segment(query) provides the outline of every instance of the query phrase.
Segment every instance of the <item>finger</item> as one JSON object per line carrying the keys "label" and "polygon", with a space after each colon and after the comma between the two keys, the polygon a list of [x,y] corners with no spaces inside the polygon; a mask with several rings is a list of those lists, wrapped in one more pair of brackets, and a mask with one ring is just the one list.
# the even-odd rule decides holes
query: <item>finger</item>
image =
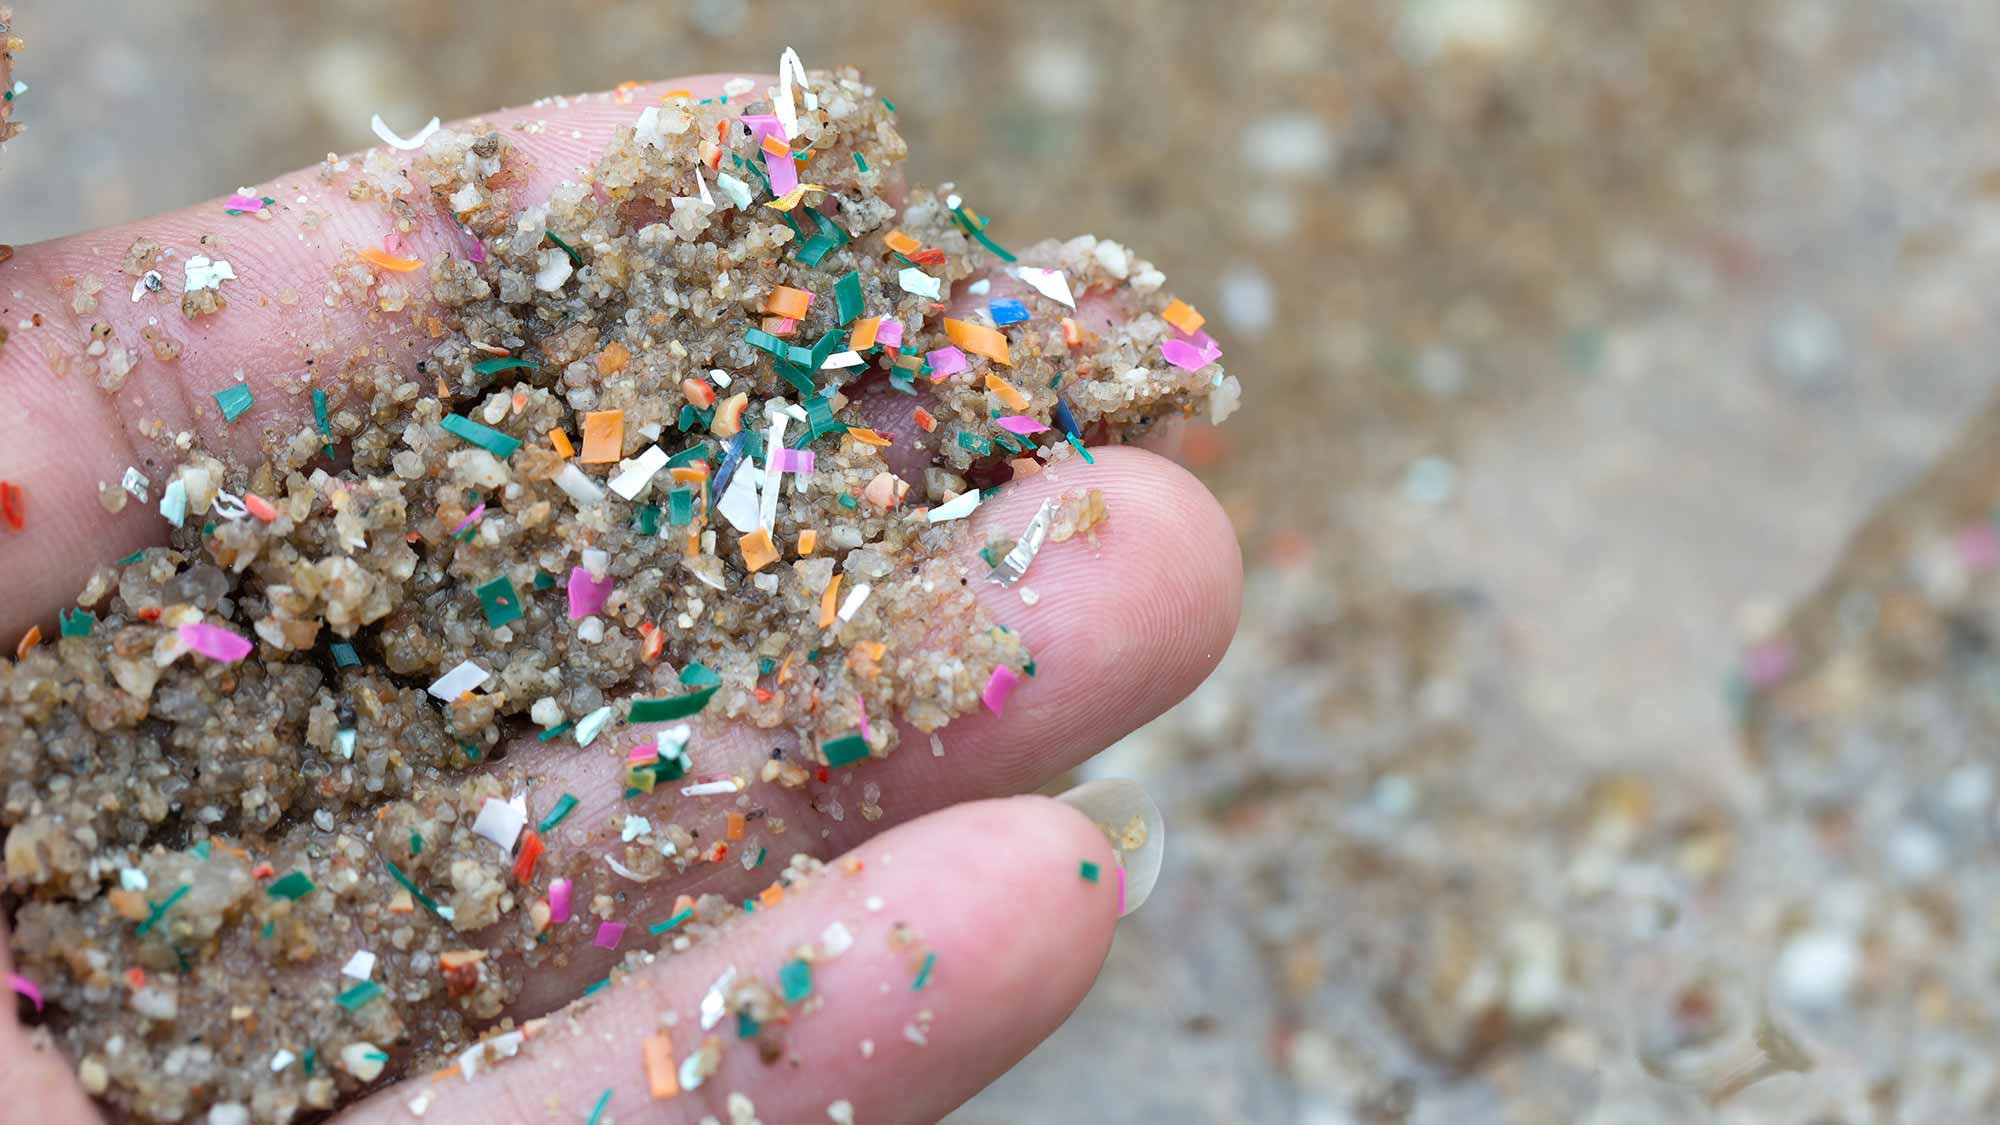
{"label": "finger", "polygon": [[[364,1102],[340,1120],[349,1125],[406,1120],[412,1100],[429,1098],[426,1119],[445,1121],[579,1119],[601,1101],[616,1119],[692,1123],[708,1115],[727,1120],[730,1095],[747,1098],[762,1121],[822,1121],[835,1101],[849,1102],[854,1122],[934,1122],[1010,1067],[1059,1024],[1087,992],[1107,952],[1117,913],[1115,886],[1079,877],[1082,862],[1110,872],[1110,850],[1101,830],[1066,806],[1037,797],[954,807],[883,835],[852,853],[858,871],[839,861],[776,908],[748,915],[710,941],[654,961],[530,1036],[520,1055],[471,1081],[414,1079]],[[769,1062],[728,1016],[704,1034],[698,1017],[704,992],[727,969],[777,986],[778,969],[838,922],[853,936],[851,950],[811,962],[810,995],[758,1033],[779,1047]],[[646,1038],[667,1035],[678,1062],[711,1033],[721,1046],[720,1065],[695,1089],[656,1100],[641,1062]]]}
{"label": "finger", "polygon": [[[744,868],[739,861],[763,847],[776,856],[803,850],[825,858],[854,846],[872,832],[957,802],[1034,790],[1173,706],[1213,670],[1234,631],[1240,606],[1241,564],[1233,532],[1212,496],[1183,469],[1144,451],[1108,447],[1095,453],[1095,467],[1075,461],[1009,486],[976,514],[968,557],[994,528],[1018,534],[1044,498],[1072,490],[1100,489],[1108,516],[1094,534],[1044,546],[1021,584],[1009,589],[978,579],[985,565],[967,557],[978,595],[998,620],[1023,633],[1037,671],[1011,694],[999,716],[983,712],[962,718],[940,732],[944,757],[935,757],[929,736],[909,727],[891,758],[835,773],[798,791],[760,784],[748,804],[729,796],[689,800],[674,786],[627,799],[621,765],[635,737],[614,732],[581,753],[567,742],[525,742],[510,749],[502,769],[528,790],[538,815],[565,792],[581,802],[562,830],[548,840],[550,870],[582,856],[595,878],[625,896],[619,920],[650,923],[665,919],[681,893],[717,893],[738,902],[772,882],[772,867]],[[600,857],[617,849],[625,816],[639,816],[662,828],[671,823],[696,832],[703,848],[725,837],[730,813],[758,812],[720,861],[698,865],[687,876],[637,884],[614,877]],[[790,734],[736,723],[703,730],[691,744],[692,775],[753,777],[775,748],[799,761],[801,751]],[[602,977],[618,955],[586,945],[573,951],[569,965],[528,978],[511,1014],[518,1018],[543,1014]],[[865,800],[870,785],[880,790],[878,803]],[[881,811],[874,821],[862,810],[873,803]],[[769,831],[779,821],[789,826],[783,836]]]}
{"label": "finger", "polygon": [[[0,1115],[8,1120],[71,1122],[93,1122],[101,1120],[62,1057],[44,1037],[30,1032],[16,1017],[17,1007],[33,1010],[32,1003],[25,995],[17,1000],[11,988],[4,995],[5,1013],[0,1015],[0,1090],[6,1091],[8,1109]],[[11,980],[15,972],[4,915],[0,915],[0,980]]]}
{"label": "finger", "polygon": [[[0,570],[12,579],[0,606],[0,636],[11,638],[70,599],[89,568],[165,539],[166,528],[150,506],[131,502],[114,515],[99,503],[100,485],[115,486],[129,465],[160,481],[174,460],[154,439],[188,433],[197,446],[257,462],[267,435],[289,435],[312,417],[308,392],[318,386],[337,401],[342,370],[384,364],[410,372],[432,342],[426,325],[428,274],[375,272],[375,288],[359,287],[351,274],[361,248],[381,247],[396,221],[381,203],[348,198],[364,159],[354,155],[349,171],[324,179],[320,166],[277,177],[252,191],[277,201],[258,215],[228,216],[218,201],[112,228],[22,247],[0,266],[0,323],[10,334],[0,349],[0,398],[10,410],[9,441],[0,444],[0,479],[23,485],[29,523],[17,534],[0,529]],[[455,127],[500,129],[519,155],[518,206],[540,203],[557,182],[582,175],[618,129],[629,126],[641,106],[682,88],[695,98],[717,96],[735,75],[713,74],[506,110]],[[191,320],[180,309],[185,260],[196,253],[229,261],[238,278],[223,284],[229,307]],[[424,260],[465,251],[454,224],[425,199],[410,211],[417,224],[404,238],[399,253]],[[129,252],[144,239],[173,254],[148,260],[163,276],[161,292],[138,288],[144,268],[125,269]],[[211,395],[240,381],[251,388],[253,406],[227,424]],[[137,362],[115,393],[105,393],[95,373],[111,362],[115,345]]]}

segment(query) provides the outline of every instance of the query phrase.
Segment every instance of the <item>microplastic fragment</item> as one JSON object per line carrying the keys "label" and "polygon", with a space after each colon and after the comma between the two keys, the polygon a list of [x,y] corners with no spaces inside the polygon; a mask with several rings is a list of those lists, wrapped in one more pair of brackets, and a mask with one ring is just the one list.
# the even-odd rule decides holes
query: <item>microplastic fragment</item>
{"label": "microplastic fragment", "polygon": [[1054,510],[1054,499],[1046,497],[1014,546],[988,576],[1002,586],[1011,586],[1023,577],[1045,541]]}
{"label": "microplastic fragment", "polygon": [[841,922],[835,921],[828,924],[819,937],[822,953],[829,959],[840,956],[853,946],[853,937],[851,931]]}
{"label": "microplastic fragment", "polygon": [[746,182],[726,172],[717,172],[717,185],[738,209],[746,209],[752,205],[753,196],[750,187]]}
{"label": "microplastic fragment", "polygon": [[1177,298],[1171,301],[1160,315],[1175,329],[1182,334],[1191,336],[1200,331],[1207,319],[1191,306]]}
{"label": "microplastic fragment", "polygon": [[954,345],[926,352],[925,357],[926,361],[930,366],[933,380],[964,371],[969,367],[969,362],[963,352]]}
{"label": "microplastic fragment", "polygon": [[203,622],[191,622],[180,626],[178,632],[180,640],[188,649],[222,662],[237,662],[248,655],[254,647],[249,640],[224,628]]}
{"label": "microplastic fragment", "polygon": [[520,440],[456,414],[445,416],[439,423],[441,428],[459,438],[484,449],[503,460],[510,458],[520,445]]}
{"label": "microplastic fragment", "polygon": [[269,897],[296,901],[315,889],[315,883],[302,871],[293,871],[272,883],[265,891]]}
{"label": "microplastic fragment", "polygon": [[625,720],[629,723],[644,723],[666,721],[684,718],[697,713],[705,707],[717,689],[713,686],[681,695],[657,699],[633,700]]}
{"label": "microplastic fragment", "polygon": [[476,593],[482,605],[487,624],[492,628],[498,628],[522,617],[524,613],[519,596],[506,575],[501,575],[477,588]]}
{"label": "microplastic fragment", "polygon": [[1188,371],[1197,371],[1208,363],[1199,349],[1184,341],[1172,339],[1161,342],[1160,349],[1162,357],[1175,366]]}
{"label": "microplastic fragment", "polygon": [[565,792],[558,799],[550,811],[536,826],[538,832],[546,835],[573,811],[579,803],[577,798]]}
{"label": "microplastic fragment", "polygon": [[466,692],[472,690],[485,682],[492,674],[469,659],[462,662],[440,677],[428,687],[428,693],[439,700],[450,703]]}
{"label": "microplastic fragment", "polygon": [[511,854],[526,821],[526,813],[522,803],[506,801],[489,796],[483,803],[472,829],[475,834],[492,842],[501,848],[503,853]]}
{"label": "microplastic fragment", "polygon": [[[708,1031],[718,1024],[726,1012],[726,996],[736,980],[737,970],[732,966],[725,969],[705,993],[700,1003],[701,1028]],[[683,1076],[683,1086],[693,1089]]]}
{"label": "microplastic fragment", "polygon": [[357,1010],[382,993],[383,989],[381,985],[372,981],[362,981],[336,996],[336,1003],[345,1010],[352,1012]]}
{"label": "microplastic fragment", "polygon": [[1093,883],[1099,883],[1100,869],[1098,864],[1086,860],[1079,863],[1079,875],[1081,879]]}
{"label": "microplastic fragment", "polygon": [[504,356],[491,358],[474,363],[470,368],[473,373],[483,375],[492,374],[505,370],[521,368],[538,369],[540,364],[526,358],[513,356]]}
{"label": "microplastic fragment", "polygon": [[569,921],[571,906],[572,884],[569,879],[560,878],[552,880],[549,887],[548,898],[550,909],[550,920],[552,924],[560,924]]}
{"label": "microplastic fragment", "polygon": [[236,280],[236,275],[228,261],[200,255],[191,255],[184,264],[184,290],[189,293],[218,288],[223,280]]}
{"label": "microplastic fragment", "polygon": [[874,342],[886,348],[896,348],[902,344],[904,327],[901,321],[892,319],[884,319],[879,324]]}
{"label": "microplastic fragment", "polygon": [[650,1035],[642,1041],[642,1059],[651,1097],[655,1099],[666,1099],[677,1095],[680,1091],[673,1059],[671,1041],[668,1035],[662,1032]]}
{"label": "microplastic fragment", "polygon": [[811,965],[802,959],[794,959],[783,964],[779,970],[779,979],[785,1004],[797,1004],[811,995],[812,985]]}
{"label": "microplastic fragment", "polygon": [[435,116],[415,134],[408,138],[401,137],[390,129],[381,115],[377,113],[371,117],[371,129],[384,143],[401,150],[410,151],[422,148],[431,135],[441,127],[441,120]]}
{"label": "microplastic fragment", "polygon": [[856,350],[844,350],[832,354],[820,365],[819,370],[837,370],[863,366],[866,362]]}
{"label": "microplastic fragment", "polygon": [[[778,503],[783,479],[781,474],[767,472],[761,486],[762,490],[759,514],[758,527],[768,533],[775,530]],[[770,424],[766,440],[766,450],[776,451],[784,448],[784,433],[790,418],[781,412],[768,417]]]}
{"label": "microplastic fragment", "polygon": [[613,1088],[607,1087],[602,1092],[586,1121],[586,1125],[597,1125],[602,1114],[613,1094]]}
{"label": "microplastic fragment", "polygon": [[918,991],[924,988],[929,979],[936,960],[936,955],[934,951],[927,954],[920,970],[913,983],[912,991]]}
{"label": "microplastic fragment", "polygon": [[856,583],[849,591],[842,603],[837,615],[842,622],[850,621],[869,597],[871,590],[870,583]]}
{"label": "microplastic fragment", "polygon": [[914,267],[906,267],[898,273],[899,286],[905,291],[915,295],[937,300],[942,295],[941,281]]}
{"label": "microplastic fragment", "polygon": [[63,637],[89,637],[96,621],[96,615],[84,609],[63,609],[58,611],[59,635]]}
{"label": "microplastic fragment", "polygon": [[1050,428],[1029,415],[1009,415],[996,420],[995,424],[1002,429],[1014,434],[1026,436],[1046,431]]}
{"label": "microplastic fragment", "polygon": [[614,708],[607,705],[596,710],[577,722],[575,729],[576,741],[580,747],[588,747],[604,728],[615,716]]}
{"label": "microplastic fragment", "polygon": [[357,652],[351,643],[335,641],[330,644],[330,649],[337,668],[358,666],[360,662]]}
{"label": "microplastic fragment", "polygon": [[293,1062],[297,1061],[297,1056],[288,1050],[282,1049],[274,1053],[269,1061],[269,1069],[274,1073],[281,1072],[289,1067]]}
{"label": "microplastic fragment", "polygon": [[341,971],[342,975],[359,980],[366,980],[370,978],[376,963],[376,955],[366,949],[354,953],[344,965]]}
{"label": "microplastic fragment", "polygon": [[121,488],[143,505],[149,502],[149,478],[134,466],[128,466],[121,479]]}
{"label": "microplastic fragment", "polygon": [[554,479],[558,487],[567,494],[579,508],[586,508],[601,502],[605,492],[574,463],[565,463]]}
{"label": "microplastic fragment", "polygon": [[747,533],[759,527],[759,481],[763,474],[753,466],[746,463],[733,474],[716,503],[716,510],[738,532]]}
{"label": "microplastic fragment", "polygon": [[867,742],[859,734],[855,733],[840,736],[822,743],[821,749],[831,767],[843,767],[868,757],[870,753]]}
{"label": "microplastic fragment", "polygon": [[594,578],[586,567],[578,566],[573,568],[569,576],[567,590],[569,620],[576,621],[600,612],[614,589],[614,580],[608,575],[602,578]]}
{"label": "microplastic fragment", "polygon": [[11,990],[30,1001],[37,1012],[43,1011],[44,999],[38,986],[26,976],[18,973],[9,973],[8,984]]}
{"label": "microplastic fragment", "polygon": [[628,501],[634,500],[668,462],[669,455],[656,444],[644,449],[637,457],[625,463],[626,467],[608,481],[608,486],[612,491]]}
{"label": "microplastic fragment", "polygon": [[1005,665],[996,665],[987,683],[982,691],[982,701],[986,708],[996,716],[1000,715],[1010,694],[1020,682],[1020,676]]}
{"label": "microplastic fragment", "polygon": [[664,921],[649,927],[649,933],[657,936],[673,929],[689,918],[693,913],[692,908],[686,908],[677,912]]}
{"label": "microplastic fragment", "polygon": [[996,326],[1003,326],[1025,322],[1031,318],[1022,302],[1010,299],[994,299],[989,302],[989,311]]}
{"label": "microplastic fragment", "polygon": [[579,460],[584,463],[607,463],[619,460],[624,429],[624,412],[620,410],[586,412],[583,417]]}
{"label": "microplastic fragment", "polygon": [[599,927],[593,940],[595,946],[606,949],[616,949],[619,945],[626,929],[626,923],[602,922]]}
{"label": "microplastic fragment", "polygon": [[240,383],[236,385],[214,393],[214,398],[225,422],[232,422],[250,408],[253,402],[253,396],[246,384]]}
{"label": "microplastic fragment", "polygon": [[809,473],[814,470],[815,454],[809,450],[778,449],[772,453],[769,471],[801,473]]}
{"label": "microplastic fragment", "polygon": [[1018,271],[1022,280],[1045,296],[1072,309],[1077,307],[1066,275],[1062,271],[1023,266]]}
{"label": "microplastic fragment", "polygon": [[704,782],[684,787],[680,791],[683,796],[701,796],[730,794],[740,791],[740,786],[733,778],[714,781]]}

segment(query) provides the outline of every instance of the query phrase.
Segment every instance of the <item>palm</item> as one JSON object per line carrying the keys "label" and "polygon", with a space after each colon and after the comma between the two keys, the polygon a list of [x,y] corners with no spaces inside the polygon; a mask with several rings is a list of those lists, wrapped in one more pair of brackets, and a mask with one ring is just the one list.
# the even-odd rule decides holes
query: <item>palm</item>
{"label": "palm", "polygon": [[[543,1115],[551,1098],[568,1114],[613,1091],[614,1105],[635,1113],[647,1097],[637,1046],[668,1009],[688,1017],[725,965],[773,966],[836,920],[855,932],[855,948],[814,984],[825,1004],[789,1043],[800,1069],[747,1064],[700,1091],[659,1105],[695,1121],[740,1089],[768,1120],[816,1119],[842,1097],[863,1121],[935,1119],[1021,1056],[1081,999],[1106,949],[1116,912],[1104,897],[1079,893],[1078,862],[1106,860],[1104,839],[1089,823],[1045,801],[970,803],[1036,789],[1171,705],[1208,673],[1234,628],[1240,568],[1226,520],[1201,486],[1169,462],[1136,450],[1103,450],[1087,480],[1027,478],[981,508],[979,522],[1017,529],[1046,494],[1082,483],[1103,490],[1111,516],[1095,547],[1050,551],[1036,564],[1037,606],[995,586],[979,595],[1026,638],[1044,672],[1017,694],[1004,722],[983,714],[951,724],[939,758],[911,731],[897,755],[849,777],[838,819],[804,807],[803,792],[772,789],[761,805],[793,828],[764,841],[778,867],[795,850],[826,858],[852,853],[855,872],[816,882],[779,910],[750,916],[730,940],[661,959],[594,1000],[513,1063],[468,1086],[416,1079],[353,1107],[353,1119],[401,1119],[408,1101],[429,1092],[444,1120]],[[0,635],[15,635],[65,605],[91,567],[163,538],[161,521],[136,505],[114,516],[98,505],[98,487],[135,463],[158,476],[151,421],[253,454],[260,434],[295,430],[307,408],[281,373],[370,351],[385,362],[412,362],[422,344],[413,318],[320,301],[332,264],[379,239],[380,212],[344,204],[305,173],[272,181],[271,196],[310,195],[317,224],[233,220],[226,226],[213,206],[22,249],[0,269],[0,313],[8,324],[43,322],[0,351],[0,382],[18,408],[11,441],[0,442],[0,478],[28,485],[32,520],[21,534],[0,537],[0,566],[17,591],[0,610]],[[185,344],[176,362],[143,361],[117,396],[49,375],[43,361],[104,320],[121,340],[140,342],[153,308],[126,301],[117,265],[138,236],[185,248],[218,233],[258,301],[239,298],[221,315],[165,323]],[[487,766],[510,791],[529,791],[537,817],[563,792],[580,803],[548,842],[552,852],[602,853],[628,812],[604,744],[589,750],[528,739],[505,746]],[[575,172],[635,110],[607,98],[495,115],[494,124],[546,119],[549,129],[517,139],[536,161],[530,198]],[[627,888],[620,917],[662,920],[680,895],[714,893],[739,901],[771,883],[772,866],[748,870],[733,857]],[[24,1047],[25,1028],[0,1026],[0,1070],[58,1121],[89,1112],[68,1060]],[[585,946],[564,965],[528,974],[511,1017],[538,1017],[571,1002],[627,955]],[[786,736],[736,725],[702,732],[703,771],[751,776]],[[915,997],[887,931],[908,922],[937,954],[937,983]],[[241,372],[257,395],[253,411],[225,430],[206,401]],[[675,86],[708,93],[727,76],[704,76],[637,91],[640,98]],[[921,1050],[903,1035],[920,1010],[934,1030]],[[1056,910],[1056,924],[1025,926],[1019,920],[1032,903]],[[105,281],[94,308],[78,310],[85,278]],[[871,1063],[856,1046],[867,1039],[884,1052]],[[879,786],[880,814],[863,789]]]}

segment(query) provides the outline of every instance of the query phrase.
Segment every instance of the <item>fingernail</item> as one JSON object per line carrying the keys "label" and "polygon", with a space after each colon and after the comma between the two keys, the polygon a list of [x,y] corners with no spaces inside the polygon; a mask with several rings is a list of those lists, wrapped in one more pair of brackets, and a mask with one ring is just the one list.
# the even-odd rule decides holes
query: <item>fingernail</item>
{"label": "fingernail", "polygon": [[1123,879],[1121,917],[1132,914],[1146,901],[1157,882],[1162,863],[1165,838],[1164,820],[1157,806],[1140,783],[1123,777],[1086,782],[1060,795],[1057,799],[1081,812],[1104,830],[1115,852]]}

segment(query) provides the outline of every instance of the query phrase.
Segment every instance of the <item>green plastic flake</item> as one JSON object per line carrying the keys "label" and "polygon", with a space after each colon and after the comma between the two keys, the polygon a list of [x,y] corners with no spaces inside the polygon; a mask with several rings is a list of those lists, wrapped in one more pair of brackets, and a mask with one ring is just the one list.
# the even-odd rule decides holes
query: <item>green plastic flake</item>
{"label": "green plastic flake", "polygon": [[584,264],[581,255],[576,250],[552,231],[546,229],[543,236],[565,252],[573,266],[580,267]]}
{"label": "green plastic flake", "polygon": [[188,884],[181,884],[169,897],[160,903],[150,904],[148,917],[139,923],[135,932],[137,936],[144,936],[192,887]]}
{"label": "green plastic flake", "polygon": [[918,991],[924,988],[931,974],[936,958],[936,953],[932,952],[927,955],[913,984],[913,991]]}
{"label": "green plastic flake", "polygon": [[667,468],[683,467],[707,460],[708,454],[706,443],[698,442],[688,448],[671,456],[666,463]]}
{"label": "green plastic flake", "polygon": [[659,699],[637,700],[632,703],[625,720],[629,723],[641,723],[667,721],[689,717],[701,711],[707,704],[717,689],[710,687],[680,695]]}
{"label": "green plastic flake", "polygon": [[668,520],[670,525],[677,527],[685,526],[691,523],[693,515],[693,491],[683,485],[672,489],[668,496]]}
{"label": "green plastic flake", "polygon": [[316,1051],[309,1047],[303,1054],[303,1073],[309,1077],[315,1073],[317,1062]]}
{"label": "green plastic flake", "polygon": [[745,1012],[738,1012],[737,1017],[737,1034],[739,1039],[754,1038],[759,1032],[762,1026]]}
{"label": "green plastic flake", "polygon": [[760,846],[757,856],[752,865],[752,868],[761,867],[765,859],[767,852],[765,847]]}
{"label": "green plastic flake", "polygon": [[1079,874],[1081,878],[1092,883],[1099,882],[1100,869],[1098,864],[1090,861],[1081,861],[1079,867]]}
{"label": "green plastic flake", "polygon": [[816,267],[830,251],[850,241],[850,236],[821,212],[812,208],[801,208],[813,216],[817,224],[816,232],[800,246],[796,257],[806,265]]}
{"label": "green plastic flake", "polygon": [[557,584],[555,578],[545,572],[537,571],[532,582],[534,590],[544,590],[554,588]]}
{"label": "green plastic flake", "polygon": [[315,388],[312,392],[312,402],[317,428],[327,440],[323,445],[324,452],[330,457],[333,453],[331,442],[332,436],[327,406],[327,399],[323,390]]}
{"label": "green plastic flake", "polygon": [[656,536],[658,532],[660,511],[657,505],[643,505],[638,510],[636,519],[637,529],[640,534],[646,536]]}
{"label": "green plastic flake", "polygon": [[993,437],[993,441],[1009,451],[1017,453],[1025,453],[1030,449],[1028,445],[1016,436],[1005,431],[997,431]]}
{"label": "green plastic flake", "polygon": [[756,903],[754,899],[746,898],[741,904],[741,909],[746,913],[754,913],[756,910]]}
{"label": "green plastic flake", "polygon": [[579,800],[565,791],[558,799],[550,811],[537,825],[537,832],[545,835],[562,822],[579,804]]}
{"label": "green plastic flake", "polygon": [[857,733],[851,733],[830,740],[821,744],[821,749],[829,765],[835,767],[844,767],[869,756],[869,748],[865,739]]}
{"label": "green plastic flake", "polygon": [[190,850],[198,858],[204,860],[208,859],[211,853],[212,841],[205,838]]}
{"label": "green plastic flake", "polygon": [[750,346],[780,359],[787,358],[789,346],[780,338],[758,329],[753,328],[746,330],[744,339]]}
{"label": "green plastic flake", "polygon": [[392,877],[421,904],[435,915],[439,913],[438,905],[432,898],[420,890],[394,862],[385,859],[385,864]]}
{"label": "green plastic flake", "polygon": [[800,1003],[810,995],[812,990],[811,965],[802,959],[794,959],[783,964],[779,971],[779,979],[784,1000],[787,1005]]}
{"label": "green plastic flake", "polygon": [[982,455],[990,454],[992,450],[992,442],[984,437],[961,430],[956,436],[956,442],[963,449]]}
{"label": "green plastic flake", "polygon": [[313,882],[303,871],[294,871],[272,883],[266,890],[267,896],[295,901],[312,891],[316,887]]}
{"label": "green plastic flake", "polygon": [[143,560],[145,552],[144,547],[133,552],[129,555],[115,561],[115,565],[128,565]]}
{"label": "green plastic flake", "polygon": [[835,286],[835,295],[837,315],[837,323],[843,326],[850,324],[860,315],[864,306],[863,293],[858,271],[851,271],[839,279]]}
{"label": "green plastic flake", "polygon": [[761,659],[759,665],[759,677],[771,674],[777,663],[771,658],[767,657]]}
{"label": "green plastic flake", "polygon": [[1033,678],[1036,674],[1036,667],[1035,662],[1030,661],[1023,666],[1024,674]]}
{"label": "green plastic flake", "polygon": [[863,173],[869,172],[869,168],[862,154],[857,151],[853,154],[853,158],[858,170]]}
{"label": "green plastic flake", "polygon": [[274,923],[270,921],[266,921],[262,926],[260,930],[260,937],[264,939],[269,939],[274,934]]}
{"label": "green plastic flake", "polygon": [[235,386],[214,393],[214,398],[226,423],[232,422],[249,409],[253,402],[253,396],[246,384],[240,383]]}
{"label": "green plastic flake", "polygon": [[331,653],[337,668],[359,666],[361,662],[355,649],[351,643],[335,641],[330,644]]}
{"label": "green plastic flake", "polygon": [[486,450],[502,460],[509,458],[520,446],[519,440],[459,415],[445,415],[440,424],[445,431]]}
{"label": "green plastic flake", "polygon": [[540,733],[537,737],[538,741],[545,742],[551,740],[572,729],[575,725],[574,720],[567,720],[561,724]]}
{"label": "green plastic flake", "polygon": [[838,498],[839,505],[850,510],[858,509],[858,503],[853,496],[843,493]]}
{"label": "green plastic flake", "polygon": [[586,996],[592,995],[608,986],[610,982],[610,978],[606,977],[586,987],[583,993]]}
{"label": "green plastic flake", "polygon": [[59,633],[60,637],[90,637],[96,618],[92,612],[80,609],[58,610]]}
{"label": "green plastic flake", "polygon": [[976,224],[962,207],[953,207],[952,212],[955,222],[968,234],[979,242],[989,251],[1006,262],[1012,263],[1017,260],[1015,256],[991,240],[984,232],[987,221],[983,216]]}
{"label": "green plastic flake", "polygon": [[383,987],[378,983],[371,980],[360,982],[335,997],[336,1003],[348,1012],[354,1012],[382,993]]}
{"label": "green plastic flake", "polygon": [[423,840],[420,834],[413,830],[410,835],[409,846],[412,857],[421,856],[423,846]]}
{"label": "green plastic flake", "polygon": [[478,587],[476,591],[489,627],[496,629],[521,618],[524,614],[519,596],[509,580],[504,574]]}
{"label": "green plastic flake", "polygon": [[879,99],[887,111],[891,113],[896,113],[896,106],[886,97],[880,97]]}
{"label": "green plastic flake", "polygon": [[703,410],[697,409],[691,404],[683,404],[677,419],[677,428],[684,433],[698,428],[708,429],[714,416],[714,408]]}
{"label": "green plastic flake", "polygon": [[516,368],[539,368],[539,363],[520,357],[495,357],[475,363],[469,368],[474,374],[489,375],[504,370]]}
{"label": "green plastic flake", "polygon": [[807,663],[813,663],[817,661],[819,653],[819,649],[815,648],[808,651],[805,659]]}
{"label": "green plastic flake", "polygon": [[777,360],[772,364],[777,373],[802,396],[814,396],[818,389],[812,380],[810,372],[802,366],[786,360]]}
{"label": "green plastic flake", "polygon": [[808,367],[809,371],[818,371],[822,369],[826,361],[836,352],[844,348],[849,334],[839,329],[833,329],[824,334],[814,345],[810,352],[810,362]]}
{"label": "green plastic flake", "polygon": [[720,685],[722,677],[699,662],[690,662],[680,674],[679,679],[682,684],[693,687],[712,687]]}
{"label": "green plastic flake", "polygon": [[1076,434],[1072,433],[1065,436],[1068,442],[1083,459],[1087,465],[1094,465],[1094,458],[1084,446]]}

